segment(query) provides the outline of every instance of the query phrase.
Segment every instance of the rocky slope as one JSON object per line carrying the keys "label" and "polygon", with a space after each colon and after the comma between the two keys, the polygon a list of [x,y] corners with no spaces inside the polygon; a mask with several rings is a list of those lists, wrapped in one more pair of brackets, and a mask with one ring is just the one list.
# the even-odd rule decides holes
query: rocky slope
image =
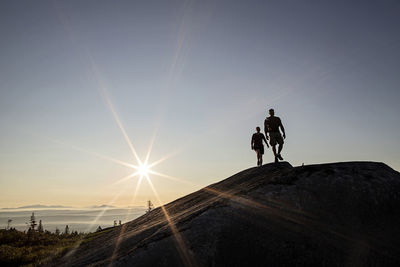
{"label": "rocky slope", "polygon": [[82,244],[53,265],[61,266],[253,266],[400,266],[400,174],[383,163],[365,162],[353,162],[312,165],[294,168],[286,162],[248,169],[168,204],[164,208],[158,208],[143,216],[121,226],[105,230]]}

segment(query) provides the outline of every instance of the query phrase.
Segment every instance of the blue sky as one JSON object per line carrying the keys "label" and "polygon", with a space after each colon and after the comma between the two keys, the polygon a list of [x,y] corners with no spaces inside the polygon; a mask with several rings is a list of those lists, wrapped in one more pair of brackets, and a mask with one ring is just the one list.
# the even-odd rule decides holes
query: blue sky
{"label": "blue sky", "polygon": [[[129,205],[137,178],[113,186],[115,181],[129,174],[132,170],[81,150],[97,153],[127,162],[137,164],[106,101],[111,102],[138,154],[143,160],[154,135],[150,163],[172,152],[178,152],[153,169],[188,182],[182,183],[160,177],[150,176],[162,202],[169,201],[256,164],[256,155],[250,148],[250,138],[256,126],[261,126],[269,108],[274,108],[285,124],[287,139],[282,155],[293,165],[356,160],[382,161],[400,171],[399,143],[400,25],[400,4],[395,1],[3,1],[0,5],[0,180],[0,207],[38,203],[82,206],[107,203],[114,199],[115,205]],[[144,182],[138,192],[138,205],[154,197],[151,188]],[[272,151],[267,150],[263,162],[272,162]],[[121,188],[129,188],[117,198],[114,197]]]}

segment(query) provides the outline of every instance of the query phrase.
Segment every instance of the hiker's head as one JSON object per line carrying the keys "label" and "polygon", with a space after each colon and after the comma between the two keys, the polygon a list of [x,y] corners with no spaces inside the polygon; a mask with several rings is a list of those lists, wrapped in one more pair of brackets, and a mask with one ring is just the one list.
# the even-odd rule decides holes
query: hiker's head
{"label": "hiker's head", "polygon": [[260,130],[260,127],[257,126],[256,129],[256,130],[259,134]]}
{"label": "hiker's head", "polygon": [[269,109],[269,113],[272,117],[274,114],[274,109],[270,108],[272,109]]}

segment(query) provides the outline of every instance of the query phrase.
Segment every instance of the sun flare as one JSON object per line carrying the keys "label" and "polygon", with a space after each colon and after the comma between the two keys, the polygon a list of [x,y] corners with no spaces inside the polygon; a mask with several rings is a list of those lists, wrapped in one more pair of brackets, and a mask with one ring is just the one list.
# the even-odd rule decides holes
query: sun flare
{"label": "sun flare", "polygon": [[148,176],[151,171],[150,168],[150,166],[145,163],[141,164],[137,167],[137,174],[141,176]]}

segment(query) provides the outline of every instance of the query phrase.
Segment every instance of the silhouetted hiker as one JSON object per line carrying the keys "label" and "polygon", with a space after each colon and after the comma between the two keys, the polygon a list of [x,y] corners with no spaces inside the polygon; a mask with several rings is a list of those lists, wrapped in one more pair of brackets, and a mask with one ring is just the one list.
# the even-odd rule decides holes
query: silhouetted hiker
{"label": "silhouetted hiker", "polygon": [[267,147],[269,147],[266,139],[263,133],[260,133],[260,127],[256,127],[256,131],[258,131],[252,135],[251,144],[251,148],[256,151],[257,155],[257,166],[261,166],[262,164],[262,155],[264,154],[264,150],[263,139],[267,145]]}
{"label": "silhouetted hiker", "polygon": [[[275,162],[278,162],[279,160],[283,160],[283,159],[280,153],[283,147],[284,141],[286,137],[285,132],[285,130],[279,117],[274,116],[274,109],[270,109],[269,112],[270,116],[265,119],[264,123],[264,127],[266,138],[270,140],[270,144],[272,147],[273,152],[275,157]],[[276,150],[276,144],[279,144],[278,149],[278,153]],[[280,128],[283,134],[283,139],[279,129]],[[269,136],[266,134],[269,133]]]}

